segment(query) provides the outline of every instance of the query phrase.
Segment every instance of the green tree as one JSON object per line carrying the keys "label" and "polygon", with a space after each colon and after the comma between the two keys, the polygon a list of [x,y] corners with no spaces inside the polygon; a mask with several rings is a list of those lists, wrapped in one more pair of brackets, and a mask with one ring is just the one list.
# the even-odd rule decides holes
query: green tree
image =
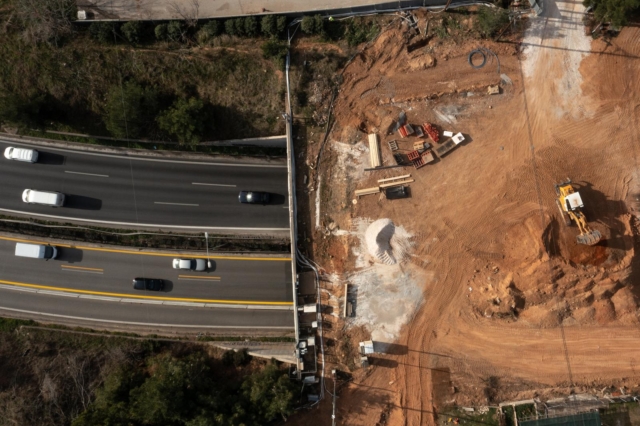
{"label": "green tree", "polygon": [[252,375],[247,378],[242,385],[242,393],[245,399],[250,403],[251,409],[249,412],[255,424],[270,422],[280,417],[285,420],[293,412],[296,387],[293,383],[277,366],[273,361],[260,372]]}
{"label": "green tree", "polygon": [[185,34],[184,29],[184,25],[182,21],[170,21],[167,27],[167,38],[172,41],[177,41],[175,42],[183,41]]}
{"label": "green tree", "polygon": [[167,40],[168,32],[168,25],[166,24],[160,24],[155,27],[154,32],[156,39],[160,41],[164,41]]}
{"label": "green tree", "polygon": [[118,28],[116,23],[112,22],[93,22],[89,27],[89,32],[92,37],[102,43],[115,43],[118,35]]}
{"label": "green tree", "polygon": [[278,36],[279,35],[283,34],[286,30],[287,20],[286,16],[278,16],[276,22],[276,27]]}
{"label": "green tree", "polygon": [[201,139],[205,130],[204,104],[201,100],[195,98],[179,99],[168,109],[164,111],[158,116],[157,121],[160,128],[169,134],[177,138],[180,143],[189,144],[197,144]]}
{"label": "green tree", "polygon": [[476,28],[483,37],[489,38],[493,36],[510,22],[508,13],[505,9],[485,7],[481,6],[478,12],[476,23]]}
{"label": "green tree", "polygon": [[8,91],[0,95],[0,122],[17,126],[21,128],[28,127],[40,127],[40,114],[44,104],[44,95],[40,95],[24,96]]}
{"label": "green tree", "polygon": [[222,27],[219,20],[213,20],[208,22],[204,25],[200,31],[205,32],[208,38],[212,38],[219,35],[222,31]]}
{"label": "green tree", "polygon": [[286,44],[274,39],[269,40],[261,46],[264,58],[274,60],[281,69],[284,65],[284,58],[287,56],[288,48]]}
{"label": "green tree", "polygon": [[302,18],[301,25],[301,29],[304,33],[309,34],[315,34],[316,30],[315,22],[313,17],[311,16],[305,16]]}
{"label": "green tree", "polygon": [[245,26],[244,20],[241,18],[237,18],[233,20],[234,25],[236,34],[237,36],[242,37],[246,35]]}
{"label": "green tree", "polygon": [[324,21],[321,15],[318,14],[314,16],[314,20],[315,32],[317,34],[323,34],[324,32]]}
{"label": "green tree", "polygon": [[244,31],[246,36],[249,37],[255,37],[258,33],[258,22],[255,16],[244,17]]}
{"label": "green tree", "polygon": [[262,17],[260,24],[262,34],[268,37],[273,37],[277,35],[277,30],[276,15],[266,15]]}
{"label": "green tree", "polygon": [[114,137],[121,138],[138,138],[146,135],[154,125],[154,121],[159,109],[157,92],[152,89],[146,89],[133,82],[128,82],[121,86],[119,85],[112,86],[107,95],[105,114],[103,119],[107,129]]}
{"label": "green tree", "polygon": [[224,25],[225,33],[232,36],[237,35],[235,23],[235,19],[227,19],[224,23]]}
{"label": "green tree", "polygon": [[598,22],[608,22],[616,27],[620,27],[626,25],[629,16],[640,8],[640,0],[584,0],[583,3],[586,7],[592,7],[595,20]]}
{"label": "green tree", "polygon": [[140,42],[143,29],[143,23],[139,21],[130,21],[123,24],[120,28],[120,30],[123,36],[129,43],[133,44],[137,44]]}

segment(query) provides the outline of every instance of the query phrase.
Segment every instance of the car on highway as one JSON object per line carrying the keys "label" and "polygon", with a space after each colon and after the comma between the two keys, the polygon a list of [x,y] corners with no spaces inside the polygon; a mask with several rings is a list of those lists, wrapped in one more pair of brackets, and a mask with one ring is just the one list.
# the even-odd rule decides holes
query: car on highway
{"label": "car on highway", "polygon": [[164,282],[162,279],[140,278],[133,278],[133,289],[136,290],[161,291],[164,289]]}
{"label": "car on highway", "polygon": [[245,204],[260,204],[264,205],[269,203],[270,199],[270,195],[266,192],[252,191],[241,191],[239,194],[239,202]]}
{"label": "car on highway", "polygon": [[206,268],[206,263],[204,259],[184,259],[174,258],[173,261],[173,268],[176,269],[185,270],[204,271]]}
{"label": "car on highway", "polygon": [[4,157],[9,160],[13,160],[33,163],[37,162],[38,156],[38,151],[31,149],[20,148],[12,147],[7,147],[4,152]]}
{"label": "car on highway", "polygon": [[63,207],[65,199],[65,194],[60,193],[51,191],[43,191],[31,189],[26,189],[23,191],[22,198],[23,202],[30,204],[36,204],[49,206],[54,207]]}

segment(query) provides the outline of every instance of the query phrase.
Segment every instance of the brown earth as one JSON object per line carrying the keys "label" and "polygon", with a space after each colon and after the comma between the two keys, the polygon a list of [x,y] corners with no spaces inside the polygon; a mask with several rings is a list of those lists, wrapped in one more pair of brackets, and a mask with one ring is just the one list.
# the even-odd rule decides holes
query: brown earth
{"label": "brown earth", "polygon": [[[640,294],[640,259],[634,254],[638,240],[638,167],[640,100],[640,27],[625,28],[615,40],[585,42],[574,29],[564,33],[570,20],[579,22],[581,4],[550,2],[547,19],[534,20],[524,52],[516,39],[497,42],[471,40],[430,41],[425,47],[407,53],[407,25],[390,27],[346,67],[334,111],[336,119],[318,175],[324,180],[320,198],[322,230],[331,221],[348,230],[355,218],[389,218],[414,234],[413,262],[434,277],[424,282],[424,303],[400,336],[392,353],[379,355],[371,368],[354,372],[352,381],[343,385],[338,402],[338,425],[408,425],[435,424],[437,414],[453,404],[485,405],[503,400],[583,392],[601,392],[604,386],[640,388],[638,298]],[[386,142],[398,139],[402,153],[410,151],[415,138],[402,139],[391,131],[401,110],[405,110],[412,125],[428,121],[445,130],[461,131],[468,140],[435,164],[419,169],[391,169],[355,173],[353,163],[339,164],[338,143],[364,147],[367,132],[380,134],[383,165],[395,164]],[[553,185],[570,176],[582,196],[591,226],[603,233],[603,242],[591,247],[575,244],[576,226],[566,227],[558,216]],[[319,231],[314,240],[315,259],[331,274],[352,270],[354,237],[323,236]],[[371,194],[352,203],[354,189],[374,187],[377,179],[412,173],[411,198],[391,201]],[[481,46],[491,49],[500,59],[501,70],[513,83],[502,83],[494,62],[477,71],[467,64],[467,52]],[[330,424],[330,396],[313,414],[314,424]],[[499,96],[486,95],[486,86],[501,83]],[[345,368],[338,357],[328,360],[329,368]],[[340,325],[334,325],[328,334],[340,335]],[[310,417],[302,415],[292,423],[301,424]],[[369,164],[366,151],[361,160]]]}

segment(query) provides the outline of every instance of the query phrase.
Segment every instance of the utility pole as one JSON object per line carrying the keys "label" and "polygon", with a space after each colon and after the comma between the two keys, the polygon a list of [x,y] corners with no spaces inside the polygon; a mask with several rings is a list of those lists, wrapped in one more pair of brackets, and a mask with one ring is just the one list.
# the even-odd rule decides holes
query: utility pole
{"label": "utility pole", "polygon": [[333,394],[333,401],[332,422],[332,426],[336,426],[336,417],[335,413],[336,409],[336,371],[334,368],[332,371],[333,383],[334,383]]}

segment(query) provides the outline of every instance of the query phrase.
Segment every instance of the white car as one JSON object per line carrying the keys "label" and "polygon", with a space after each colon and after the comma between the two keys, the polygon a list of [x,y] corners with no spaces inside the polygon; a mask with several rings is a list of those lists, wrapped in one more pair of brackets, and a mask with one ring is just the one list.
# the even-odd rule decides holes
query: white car
{"label": "white car", "polygon": [[175,258],[177,259],[173,259],[173,269],[188,270],[202,271],[206,270],[206,263],[204,259],[181,259]]}
{"label": "white car", "polygon": [[10,160],[15,160],[25,162],[29,162],[33,163],[37,162],[38,156],[38,151],[31,149],[19,148],[11,147],[7,147],[4,152],[4,157]]}

